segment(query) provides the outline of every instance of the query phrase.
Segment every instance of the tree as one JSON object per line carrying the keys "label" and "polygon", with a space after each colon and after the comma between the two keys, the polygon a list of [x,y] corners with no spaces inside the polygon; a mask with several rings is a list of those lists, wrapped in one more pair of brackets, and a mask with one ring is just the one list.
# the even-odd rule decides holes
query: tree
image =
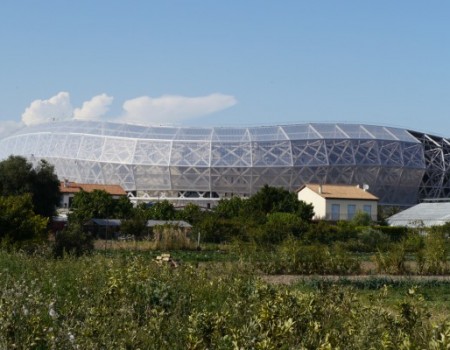
{"label": "tree", "polygon": [[148,219],[163,220],[172,220],[176,217],[176,212],[174,207],[172,203],[171,204],[168,200],[164,200],[153,204],[149,209],[148,214],[149,215]]}
{"label": "tree", "polygon": [[55,243],[53,251],[55,257],[62,257],[66,254],[74,255],[78,257],[84,254],[87,254],[92,252],[94,248],[94,237],[89,233],[84,232],[81,225],[77,223],[73,223],[65,228],[60,232],[58,232],[55,238]]}
{"label": "tree", "polygon": [[30,193],[32,197],[33,208],[35,213],[47,217],[52,216],[60,200],[60,194],[59,187],[60,183],[54,171],[54,167],[44,160],[41,160],[35,169],[24,157],[16,156],[11,156],[0,163],[0,195],[5,196],[15,196]]}
{"label": "tree", "polygon": [[91,192],[81,191],[74,195],[71,208],[72,212],[69,216],[69,220],[82,224],[86,221],[93,218],[110,218],[114,217],[114,199],[110,194],[103,190],[95,190]]}
{"label": "tree", "polygon": [[306,221],[310,221],[314,215],[313,206],[302,201],[299,201],[295,193],[289,191],[282,188],[277,188],[266,185],[248,199],[247,212],[258,212],[265,215],[276,212],[295,213],[302,219]]}
{"label": "tree", "polygon": [[221,218],[229,219],[240,216],[241,212],[244,207],[244,202],[245,200],[240,197],[236,196],[228,199],[223,199],[219,200],[218,205],[214,208],[214,212]]}
{"label": "tree", "polygon": [[120,219],[126,219],[130,218],[133,214],[133,205],[130,201],[128,197],[124,196],[122,196],[115,200],[114,206],[114,210],[113,211],[115,215],[115,218]]}
{"label": "tree", "polygon": [[35,239],[45,238],[47,233],[46,228],[48,219],[34,213],[33,206],[30,193],[18,196],[0,196],[0,240],[5,240],[12,243]]}
{"label": "tree", "polygon": [[203,217],[203,213],[200,207],[196,204],[192,203],[188,203],[183,209],[177,212],[177,217],[182,220],[189,222],[192,226],[199,222],[202,218]]}
{"label": "tree", "polygon": [[69,214],[69,221],[83,224],[88,220],[93,218],[104,219],[108,218],[121,219],[129,219],[133,214],[133,206],[127,197],[119,197],[118,199],[114,199],[112,195],[103,190],[95,190],[91,192],[82,191],[78,192],[74,195],[71,207],[73,213]]}

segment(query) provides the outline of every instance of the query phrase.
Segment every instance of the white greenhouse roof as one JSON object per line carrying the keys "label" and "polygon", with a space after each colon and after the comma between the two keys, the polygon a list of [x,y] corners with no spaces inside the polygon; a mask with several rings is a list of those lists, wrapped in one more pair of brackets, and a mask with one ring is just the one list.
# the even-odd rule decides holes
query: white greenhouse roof
{"label": "white greenhouse roof", "polygon": [[448,222],[450,222],[450,202],[437,202],[433,203],[421,203],[387,218],[389,225],[394,226],[402,226],[415,227],[423,225],[427,227],[443,225]]}

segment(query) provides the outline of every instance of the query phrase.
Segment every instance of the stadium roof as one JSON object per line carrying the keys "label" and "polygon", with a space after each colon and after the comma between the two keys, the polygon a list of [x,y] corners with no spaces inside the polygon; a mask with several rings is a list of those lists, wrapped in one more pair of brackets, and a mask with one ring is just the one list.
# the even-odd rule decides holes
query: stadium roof
{"label": "stadium roof", "polygon": [[450,202],[437,202],[433,203],[421,203],[403,211],[393,215],[387,219],[390,226],[404,226],[413,227],[426,226],[426,227],[443,225],[448,222],[450,222]]}

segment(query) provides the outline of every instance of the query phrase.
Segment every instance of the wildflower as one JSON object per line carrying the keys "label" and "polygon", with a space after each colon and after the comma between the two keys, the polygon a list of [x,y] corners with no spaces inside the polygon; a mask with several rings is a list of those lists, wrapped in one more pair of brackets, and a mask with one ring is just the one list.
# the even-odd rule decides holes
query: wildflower
{"label": "wildflower", "polygon": [[54,308],[54,302],[51,302],[49,305],[49,314],[52,319],[56,319],[58,316],[58,315]]}
{"label": "wildflower", "polygon": [[28,316],[29,312],[29,310],[23,305],[22,307],[22,311],[24,316]]}
{"label": "wildflower", "polygon": [[70,332],[68,332],[68,337],[70,342],[73,344],[75,340],[75,336]]}

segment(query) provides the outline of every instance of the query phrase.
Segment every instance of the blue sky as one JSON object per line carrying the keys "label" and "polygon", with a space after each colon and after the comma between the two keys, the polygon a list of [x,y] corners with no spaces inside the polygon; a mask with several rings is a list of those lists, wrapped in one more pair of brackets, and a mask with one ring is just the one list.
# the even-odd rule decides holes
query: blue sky
{"label": "blue sky", "polygon": [[404,127],[450,137],[450,1],[402,1],[351,1],[171,0],[159,1],[47,0],[41,1],[5,0],[0,9],[0,134],[6,135],[16,127],[57,119],[75,118],[135,122],[143,124],[208,125],[257,125],[311,122],[355,122]]}

